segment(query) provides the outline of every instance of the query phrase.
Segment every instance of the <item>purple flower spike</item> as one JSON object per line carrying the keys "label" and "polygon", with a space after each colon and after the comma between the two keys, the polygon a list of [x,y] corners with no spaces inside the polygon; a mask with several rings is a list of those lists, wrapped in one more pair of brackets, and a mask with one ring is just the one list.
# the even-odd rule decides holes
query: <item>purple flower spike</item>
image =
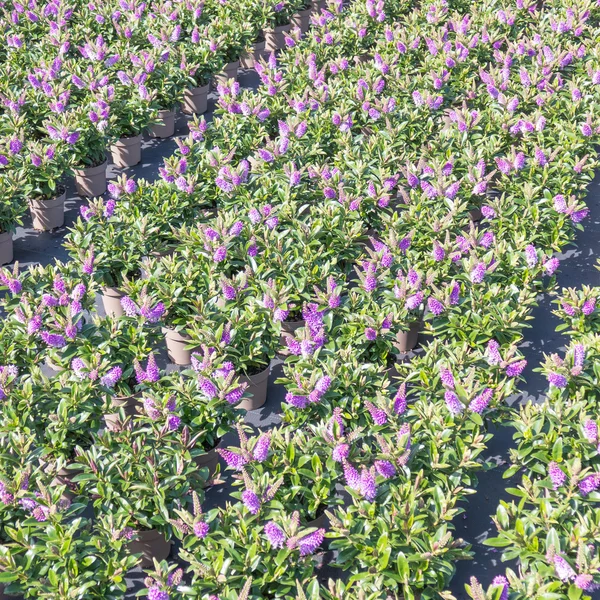
{"label": "purple flower spike", "polygon": [[253,491],[249,490],[245,490],[242,494],[241,498],[244,505],[249,511],[251,514],[255,515],[259,512],[261,505],[260,499],[258,497]]}
{"label": "purple flower spike", "polygon": [[317,548],[321,545],[325,536],[325,529],[319,529],[314,532],[302,538],[297,542],[300,553],[300,556],[305,556],[314,553]]}
{"label": "purple flower spike", "polygon": [[282,548],[286,541],[286,537],[284,532],[278,525],[271,521],[265,524],[264,529],[265,534],[272,547],[276,549]]}
{"label": "purple flower spike", "polygon": [[560,374],[554,372],[550,372],[547,376],[549,383],[554,386],[561,389],[565,388],[567,385],[567,381],[566,377]]}
{"label": "purple flower spike", "polygon": [[509,600],[509,582],[505,576],[499,575],[494,578],[492,582],[492,586],[502,586],[503,589],[501,594],[499,600]]}
{"label": "purple flower spike", "polygon": [[553,485],[554,490],[556,490],[563,485],[567,478],[566,474],[562,470],[556,462],[553,461],[548,464],[548,473],[551,481]]}
{"label": "purple flower spike", "polygon": [[390,462],[386,460],[377,460],[374,464],[376,471],[382,476],[387,479],[393,477],[396,473],[396,469],[394,465]]}
{"label": "purple flower spike", "polygon": [[270,434],[262,434],[259,438],[253,450],[253,457],[256,461],[260,462],[264,462],[267,458],[270,446]]}

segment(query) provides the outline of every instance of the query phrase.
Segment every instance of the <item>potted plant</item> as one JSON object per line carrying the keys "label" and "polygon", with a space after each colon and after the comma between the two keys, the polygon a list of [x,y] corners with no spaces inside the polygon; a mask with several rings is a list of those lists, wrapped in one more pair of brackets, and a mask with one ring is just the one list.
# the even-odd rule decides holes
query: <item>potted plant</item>
{"label": "potted plant", "polygon": [[284,595],[295,588],[297,580],[301,585],[306,585],[314,572],[315,564],[314,554],[322,543],[325,533],[325,529],[305,528],[300,525],[298,512],[288,515],[281,513],[272,519],[254,515],[240,503],[202,513],[199,501],[194,507],[194,513],[178,511],[180,523],[176,527],[177,535],[182,538],[181,558],[189,563],[189,570],[192,575],[192,587],[202,594],[217,594],[227,597],[230,592],[244,587],[250,577],[257,595],[264,597]]}
{"label": "potted plant", "polygon": [[115,431],[106,430],[97,435],[95,443],[90,449],[81,451],[77,461],[83,472],[74,479],[83,482],[84,493],[93,495],[95,516],[111,515],[121,520],[131,533],[128,548],[131,553],[140,556],[142,566],[150,566],[154,558],[161,560],[167,557],[170,551],[172,530],[171,521],[176,509],[185,508],[192,490],[201,488],[204,481],[193,462],[188,449],[189,437],[184,427],[183,433],[171,423],[161,423],[159,428],[149,415],[134,427]]}
{"label": "potted plant", "polygon": [[119,599],[126,590],[125,573],[136,565],[137,559],[129,554],[125,545],[119,538],[119,532],[106,527],[106,520],[102,518],[93,526],[82,514],[85,508],[85,504],[73,504],[59,500],[56,495],[45,489],[39,494],[20,494],[27,517],[16,522],[9,530],[10,540],[0,547],[0,570],[9,575],[7,593],[21,593],[26,598],[82,596],[95,599]]}
{"label": "potted plant", "polygon": [[110,147],[112,158],[116,166],[123,168],[134,166],[141,161],[142,134],[149,126],[152,120],[151,98],[135,85],[135,81],[139,79],[139,75],[118,70],[115,85],[115,94],[111,104],[111,112],[109,124],[109,132],[113,142]]}
{"label": "potted plant", "polygon": [[[148,222],[143,219],[134,223],[125,222],[121,215],[114,215],[116,200],[105,201],[101,199],[97,199],[81,210],[82,216],[77,220],[65,242],[65,246],[73,259],[79,263],[82,271],[94,275],[95,280],[100,284],[106,313],[121,316],[123,311],[120,301],[125,294],[122,289],[126,280],[139,278],[141,259],[145,252],[143,241]],[[113,184],[113,192],[118,194],[119,202],[125,200],[129,193],[134,193],[137,187],[134,181],[122,178],[123,185]]]}
{"label": "potted plant", "polygon": [[19,195],[28,201],[32,218],[34,229],[45,231],[61,227],[64,223],[64,204],[66,197],[66,187],[60,183],[65,172],[69,167],[71,144],[74,138],[68,135],[66,143],[60,139],[54,141],[55,136],[50,135],[53,143],[44,143],[40,141],[29,141],[26,147],[22,147],[19,164],[13,164],[17,180],[21,182],[23,186]]}
{"label": "potted plant", "polygon": [[91,97],[88,103],[77,106],[62,121],[54,122],[49,126],[55,128],[66,127],[72,131],[77,140],[71,145],[71,169],[75,178],[75,183],[78,194],[83,197],[99,197],[107,190],[106,175],[107,162],[106,155],[107,142],[109,138],[109,122],[111,111],[110,103],[113,99],[110,93]]}

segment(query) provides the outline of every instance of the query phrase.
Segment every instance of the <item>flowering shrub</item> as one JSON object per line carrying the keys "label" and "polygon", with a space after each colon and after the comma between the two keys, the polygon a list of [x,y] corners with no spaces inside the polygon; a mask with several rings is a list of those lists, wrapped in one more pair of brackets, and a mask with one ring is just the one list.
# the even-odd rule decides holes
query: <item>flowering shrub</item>
{"label": "flowering shrub", "polygon": [[[436,2],[417,7],[404,2],[359,0],[348,6],[333,0],[312,19],[312,33],[301,41],[296,30],[285,38],[288,49],[257,64],[260,88],[253,93],[234,83],[219,86],[216,119],[191,121],[190,134],[160,169],[157,184],[120,179],[110,185],[110,198],[85,205],[66,243],[72,259],[62,286],[53,267],[29,276],[5,269],[0,277],[6,295],[0,387],[6,399],[0,432],[11,457],[1,466],[3,499],[15,494],[23,475],[45,470],[39,456],[52,457],[56,470],[69,463],[69,494],[93,500],[93,510],[120,533],[111,542],[119,551],[133,532],[151,529],[182,538],[181,558],[190,581],[174,567],[157,565],[144,593],[155,599],[187,594],[226,597],[436,597],[449,584],[456,560],[470,557],[468,544],[455,537],[451,520],[463,510],[457,503],[475,491],[490,423],[507,417],[506,398],[514,392],[527,363],[517,349],[538,294],[553,287],[559,251],[573,239],[588,213],[582,200],[596,165],[594,107],[598,99],[597,8],[525,3],[501,10],[493,3]],[[222,69],[266,26],[283,24],[301,3],[252,3],[248,27],[237,3],[91,7],[71,38],[82,59],[57,40],[58,58],[33,64],[19,27],[31,21],[32,41],[47,35],[33,9],[11,12],[6,54],[23,68],[7,75],[6,114],[23,115],[68,152],[68,166],[100,160],[103,143],[144,126],[149,109],[171,108],[188,86],[207,82],[209,69]],[[527,450],[514,464],[529,471],[518,494],[525,501],[499,509],[500,543],[525,563],[524,578],[506,574],[512,590],[544,589],[575,595],[595,584],[594,522],[575,521],[596,499],[593,424],[572,426],[569,399],[597,387],[591,363],[598,350],[592,337],[577,339],[564,356],[550,355],[544,365],[553,402],[530,418],[537,422],[522,444],[545,443],[546,468],[539,469],[540,452]],[[279,382],[286,387],[280,427],[249,437],[240,424],[240,447],[217,448],[237,484],[230,503],[204,512],[200,506],[208,469],[197,464],[238,421],[235,408],[248,389],[235,376],[263,372],[278,352],[287,354]],[[185,334],[196,351],[189,372],[164,376],[156,362],[161,324]],[[559,307],[581,334],[594,325],[595,291],[564,292]],[[120,290],[125,316],[99,319],[92,306],[96,285]],[[327,542],[350,579],[321,589],[318,572]],[[5,167],[20,162],[26,133],[13,131],[5,114]],[[102,416],[126,401],[115,427],[102,431]],[[420,335],[421,348],[411,356],[398,347],[411,335]],[[46,360],[63,371],[48,385],[39,366]],[[41,476],[55,495],[68,492],[50,471]],[[31,85],[22,102],[12,94],[25,75]],[[488,595],[506,598],[506,582],[498,580]],[[529,535],[536,559],[516,545]],[[21,551],[4,536],[6,560]],[[540,526],[554,529],[543,541],[535,536]],[[22,441],[29,427],[37,434],[29,447]],[[119,115],[132,110],[127,128]],[[485,595],[475,582],[470,593]]]}

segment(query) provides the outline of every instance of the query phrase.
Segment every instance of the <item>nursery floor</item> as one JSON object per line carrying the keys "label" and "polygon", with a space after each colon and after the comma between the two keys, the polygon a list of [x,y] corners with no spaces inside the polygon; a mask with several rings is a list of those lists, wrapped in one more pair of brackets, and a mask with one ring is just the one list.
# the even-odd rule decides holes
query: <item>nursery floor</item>
{"label": "nursery floor", "polygon": [[[480,474],[478,490],[465,507],[466,511],[456,522],[457,535],[472,544],[476,555],[474,561],[466,561],[458,564],[457,572],[450,589],[459,600],[468,600],[463,586],[474,574],[484,586],[503,570],[498,550],[482,545],[485,539],[494,535],[495,528],[490,517],[494,512],[499,498],[509,498],[504,490],[509,484],[502,476],[512,443],[512,429],[500,428],[495,432],[487,454],[499,467]],[[595,269],[596,260],[600,257],[600,173],[591,185],[587,201],[591,215],[584,221],[585,231],[578,235],[577,244],[561,257],[563,261],[558,276],[559,287],[579,287],[583,284],[600,285],[600,272]],[[544,353],[560,352],[565,338],[554,331],[559,322],[552,314],[551,297],[543,296],[533,314],[534,318],[526,331],[522,349],[528,361],[522,393],[512,398],[511,402],[521,402],[528,399],[541,400],[546,383],[539,373],[533,372],[543,358]],[[69,258],[62,245],[67,229],[77,217],[82,202],[75,192],[73,185],[68,185],[65,226],[52,233],[41,233],[33,231],[30,221],[26,221],[23,228],[18,228],[14,246],[15,257],[21,265],[47,264],[56,259],[65,261]],[[177,147],[174,139],[162,140],[149,139],[144,142],[142,164],[122,171],[113,166],[109,167],[108,176],[112,178],[123,172],[138,179],[156,180],[163,158],[171,155]],[[269,397],[265,406],[248,414],[247,420],[252,426],[263,429],[271,427],[279,422],[278,412],[285,393],[283,387],[273,384],[281,372],[280,362],[274,361],[269,383]],[[207,490],[204,508],[226,503],[232,488],[226,482]],[[256,88],[259,79],[254,71],[241,72],[239,80],[243,87]],[[126,598],[133,598],[142,585],[143,576],[141,572],[130,579],[130,592]],[[181,115],[177,124],[177,135],[187,135],[187,120]],[[211,119],[215,100],[214,92],[209,99],[209,112],[205,117]],[[224,440],[225,446],[238,443],[234,433]],[[323,577],[341,575],[329,569],[321,569]],[[167,366],[166,352],[161,357],[162,367]],[[600,600],[600,591],[592,596]]]}

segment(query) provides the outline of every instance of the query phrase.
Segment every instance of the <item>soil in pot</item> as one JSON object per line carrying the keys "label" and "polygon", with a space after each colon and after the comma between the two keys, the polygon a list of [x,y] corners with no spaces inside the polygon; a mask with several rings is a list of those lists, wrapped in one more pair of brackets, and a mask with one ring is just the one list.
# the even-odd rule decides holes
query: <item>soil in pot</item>
{"label": "soil in pot", "polygon": [[187,347],[191,340],[190,337],[171,328],[162,328],[162,331],[165,335],[166,346],[169,358],[175,365],[187,365],[191,364],[191,356],[197,349],[193,348],[189,349]]}
{"label": "soil in pot", "polygon": [[78,194],[83,197],[97,197],[102,195],[106,192],[107,186],[106,174],[107,164],[106,160],[99,165],[77,169],[74,169],[75,181],[76,189]]}
{"label": "soil in pot", "polygon": [[173,136],[175,129],[175,112],[168,110],[158,110],[158,118],[160,122],[152,126],[149,133],[151,137],[163,139]]}
{"label": "soil in pot", "polygon": [[124,168],[134,166],[141,162],[141,158],[142,134],[135,136],[121,138],[111,146],[111,153],[114,164],[120,168]]}
{"label": "soil in pot", "polygon": [[239,379],[240,383],[247,383],[246,393],[251,394],[251,397],[243,398],[242,401],[235,407],[244,409],[248,411],[255,410],[261,407],[265,404],[267,398],[268,380],[270,370],[270,366],[267,366],[264,370],[254,375],[246,376],[241,376]]}
{"label": "soil in pot", "polygon": [[265,49],[268,53],[276,51],[285,47],[285,38],[284,34],[289,32],[291,29],[291,23],[286,25],[278,26],[273,29],[268,29],[264,31],[265,41]]}
{"label": "soil in pot", "polygon": [[409,324],[409,329],[406,331],[401,331],[396,334],[396,342],[394,345],[400,353],[406,353],[412,351],[417,346],[419,334],[421,327],[421,322],[415,321]]}
{"label": "soil in pot", "polygon": [[13,246],[13,236],[11,232],[0,233],[0,264],[7,264],[12,262],[14,257]]}
{"label": "soil in pot", "polygon": [[64,205],[66,197],[66,188],[58,189],[59,194],[56,198],[50,199],[30,199],[29,203],[34,229],[41,231],[48,231],[64,225]]}
{"label": "soil in pot", "polygon": [[143,530],[137,532],[137,540],[133,540],[127,544],[128,550],[133,554],[141,554],[141,560],[140,567],[145,568],[152,567],[154,558],[160,562],[169,556],[171,548],[171,542],[167,540],[165,536],[157,530]]}
{"label": "soil in pot", "polygon": [[123,410],[125,417],[131,417],[138,413],[136,409],[140,404],[141,393],[139,392],[133,395],[125,397],[113,397],[111,403],[112,408],[116,409],[117,412],[104,414],[104,418],[107,428],[113,430],[117,428],[121,409]]}
{"label": "soil in pot", "polygon": [[126,295],[117,288],[109,287],[102,287],[102,300],[105,312],[107,315],[111,315],[115,317],[120,317],[124,315],[124,310],[121,304],[121,299]]}
{"label": "soil in pot", "polygon": [[198,115],[203,114],[208,110],[208,102],[209,84],[202,86],[188,89],[184,92],[182,106],[183,112],[187,114],[194,114]]}

